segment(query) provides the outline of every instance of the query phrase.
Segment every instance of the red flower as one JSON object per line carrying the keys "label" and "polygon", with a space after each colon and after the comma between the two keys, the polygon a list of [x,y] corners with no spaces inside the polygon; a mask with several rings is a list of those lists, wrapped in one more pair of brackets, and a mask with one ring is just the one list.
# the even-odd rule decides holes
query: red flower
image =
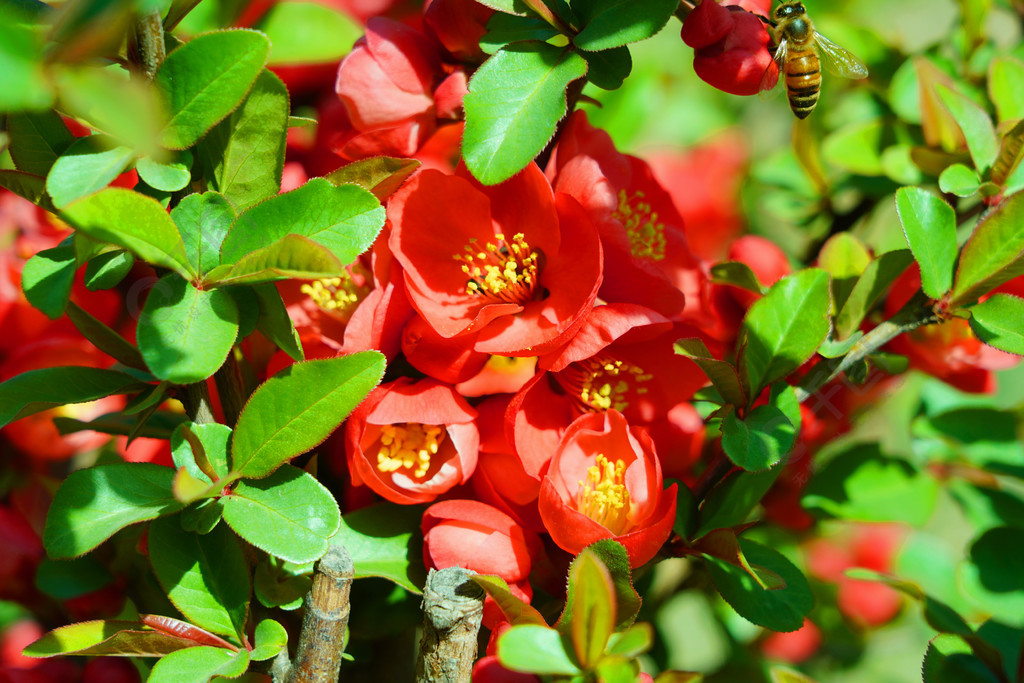
{"label": "red flower", "polygon": [[757,16],[734,6],[720,5],[712,0],[703,0],[684,20],[681,35],[683,41],[695,50],[694,70],[701,79],[720,90],[737,95],[755,95],[761,88],[762,79],[768,71],[769,84],[774,85],[778,77],[778,69],[768,48],[770,36],[764,24]]}
{"label": "red flower", "polygon": [[[909,358],[911,366],[940,379],[966,392],[989,393],[995,391],[995,377],[991,371],[1013,367],[1020,361],[1019,357],[988,346],[976,338],[966,319],[954,318],[939,324],[923,326],[899,336],[888,345],[887,349],[895,353],[905,355]],[[891,318],[921,287],[919,267],[913,263],[895,282],[885,305],[886,316]]]}
{"label": "red flower", "polygon": [[660,467],[651,441],[645,432],[632,430],[620,412],[609,411],[602,414],[588,414],[577,419],[568,429],[552,460],[541,486],[538,506],[546,527],[556,545],[574,554],[598,540],[611,538],[624,545],[628,552],[632,569],[652,560],[671,533],[676,507],[676,484],[664,491]]}
{"label": "red flower", "polygon": [[668,194],[656,181],[648,164],[640,158],[618,153],[608,133],[590,126],[583,111],[575,111],[564,128],[547,172],[556,191],[568,193],[582,204],[599,230],[604,254],[604,278],[600,294],[604,301],[641,304],[669,316],[680,314],[685,318],[684,304],[697,304],[706,285],[706,279],[686,242],[682,221]]}
{"label": "red flower", "polygon": [[813,656],[820,646],[822,641],[822,633],[815,624],[806,618],[802,627],[794,632],[773,632],[769,634],[762,640],[760,645],[762,653],[769,658],[783,661],[792,664],[798,664]]}
{"label": "red flower", "polygon": [[478,44],[486,32],[486,24],[495,11],[474,0],[427,0],[423,18],[425,26],[458,62],[481,63],[487,57]]}
{"label": "red flower", "polygon": [[354,482],[364,484],[388,500],[403,504],[429,503],[453,487],[467,481],[477,465],[479,437],[475,423],[476,411],[449,386],[431,379],[415,381],[405,377],[377,387],[346,421],[346,450],[349,466]]}
{"label": "red flower", "polygon": [[483,353],[514,356],[538,355],[565,342],[576,330],[592,306],[601,282],[601,247],[594,228],[578,204],[566,195],[554,195],[542,173],[532,164],[514,178],[498,186],[484,187],[470,179],[429,170],[415,174],[391,199],[387,209],[392,228],[389,246],[404,270],[407,293],[414,308],[443,338],[472,333],[478,335],[473,349]]}

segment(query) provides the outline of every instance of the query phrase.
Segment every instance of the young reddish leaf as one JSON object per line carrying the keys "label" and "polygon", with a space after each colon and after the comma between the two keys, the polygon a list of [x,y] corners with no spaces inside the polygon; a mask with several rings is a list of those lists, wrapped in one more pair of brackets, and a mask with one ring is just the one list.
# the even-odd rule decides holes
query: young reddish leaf
{"label": "young reddish leaf", "polygon": [[574,591],[574,598],[570,611],[563,615],[560,625],[568,626],[577,660],[586,669],[592,668],[603,655],[608,639],[613,632],[616,614],[615,598],[609,572],[592,551],[586,549],[572,562],[567,581]]}
{"label": "young reddish leaf", "polygon": [[955,119],[967,143],[967,146],[976,169],[983,173],[989,169],[997,154],[998,142],[992,122],[985,110],[972,100],[938,82],[934,88],[939,98]]}
{"label": "young reddish leaf", "polygon": [[[615,597],[616,628],[623,628],[632,624],[640,607],[641,598],[633,586],[628,553],[623,545],[611,539],[602,539],[585,548],[594,553],[609,572]],[[570,581],[568,588],[566,604],[556,626],[562,633],[568,633],[571,625],[569,621],[576,598],[575,585]]]}
{"label": "young reddish leaf", "polygon": [[142,622],[97,620],[72,624],[54,629],[24,649],[23,654],[28,657],[43,658],[73,654],[80,655],[109,655],[151,657],[160,657],[181,649],[195,646],[195,641],[160,630],[147,630]]}
{"label": "young reddish leaf", "polygon": [[496,603],[509,623],[513,625],[528,624],[547,626],[546,622],[540,613],[529,604],[512,594],[506,582],[501,577],[494,575],[471,575],[470,579],[481,587]]}
{"label": "young reddish leaf", "polygon": [[383,202],[398,189],[401,185],[420,165],[419,160],[387,157],[383,156],[360,160],[348,164],[325,176],[335,186],[348,183],[357,185],[371,192],[379,201]]}
{"label": "young reddish leaf", "polygon": [[213,495],[217,492],[211,490],[210,484],[193,476],[186,467],[182,467],[177,470],[172,483],[172,488],[173,494],[176,500],[186,505],[208,496]]}
{"label": "young reddish leaf", "polygon": [[175,469],[149,463],[115,463],[72,472],[59,487],[47,515],[43,538],[44,545],[51,557],[58,559],[75,557],[91,550],[115,533],[126,526],[176,512],[184,506],[173,497],[172,485]]}
{"label": "young reddish leaf", "polygon": [[1007,294],[996,294],[985,301],[971,308],[970,327],[980,340],[998,349],[1019,355],[1024,355],[1024,300]]}
{"label": "young reddish leaf", "polygon": [[977,225],[973,234],[963,248],[958,266],[950,303],[951,308],[969,304],[1000,285],[1024,273],[1024,224],[1024,192],[1019,192],[1007,198],[981,221]]}
{"label": "young reddish leaf", "polygon": [[192,624],[170,617],[160,615],[144,614],[140,616],[140,620],[144,625],[159,631],[187,639],[198,645],[210,646],[238,652],[238,647],[224,640],[218,636]]}
{"label": "young reddish leaf", "polygon": [[268,475],[284,462],[318,445],[333,431],[379,382],[384,373],[384,356],[375,350],[327,359],[297,363],[277,373],[255,391],[239,416],[232,442],[232,467],[237,476],[257,478]]}
{"label": "young reddish leaf", "polygon": [[952,286],[953,269],[957,254],[956,227],[956,216],[952,207],[940,198],[924,189],[911,187],[899,189],[896,194],[897,212],[908,243],[920,268],[923,292],[933,299],[940,299]]}
{"label": "young reddish leaf", "polygon": [[992,166],[991,175],[992,182],[1002,187],[1013,175],[1024,158],[1024,119],[1015,125],[1012,129],[1004,134],[1001,140],[999,152]]}

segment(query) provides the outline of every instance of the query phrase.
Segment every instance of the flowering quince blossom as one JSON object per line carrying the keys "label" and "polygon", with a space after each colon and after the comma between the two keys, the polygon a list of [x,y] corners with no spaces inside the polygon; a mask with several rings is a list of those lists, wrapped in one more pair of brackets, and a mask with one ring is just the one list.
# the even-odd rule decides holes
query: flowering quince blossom
{"label": "flowering quince blossom", "polygon": [[[995,376],[992,371],[1013,367],[1020,361],[1019,357],[984,344],[974,334],[967,320],[954,318],[937,325],[922,326],[894,339],[887,347],[892,352],[907,356],[911,366],[940,379],[966,392],[990,393],[996,390]],[[921,287],[920,271],[917,264],[913,264],[895,282],[885,304],[885,315],[890,317],[900,310]]]}
{"label": "flowering quince blossom", "polygon": [[[540,553],[539,539],[527,532],[510,517],[494,507],[475,500],[447,500],[433,505],[425,511],[422,520],[424,564],[429,569],[440,569],[457,566],[482,574],[497,575],[506,581],[514,595],[528,603],[532,597],[532,588],[529,581],[532,554]],[[494,604],[489,609],[485,604],[485,612],[491,611],[490,620],[485,614],[485,621],[494,624],[501,620],[499,609]]]}
{"label": "flowering quince blossom", "polygon": [[355,484],[364,484],[388,500],[402,504],[428,503],[453,487],[468,481],[476,466],[479,447],[479,433],[475,423],[476,411],[449,386],[428,378],[418,381],[402,378],[377,387],[347,420],[345,434],[348,465]]}
{"label": "flowering quince blossom", "polygon": [[601,281],[601,246],[594,227],[577,202],[566,194],[555,194],[537,166],[532,164],[507,182],[487,188],[461,174],[450,176],[430,169],[416,174],[388,201],[388,215],[392,228],[389,245],[404,271],[407,294],[414,308],[441,337],[476,334],[473,347],[477,352],[511,356],[534,356],[562,345],[577,330],[594,303]]}
{"label": "flowering quince blossom", "polygon": [[686,242],[682,221],[668,194],[656,181],[648,164],[641,159],[617,152],[609,134],[590,125],[583,111],[577,110],[567,121],[547,170],[554,189],[572,195],[587,210],[599,231],[604,252],[604,278],[600,296],[604,301],[642,304],[668,316],[680,315],[685,319],[689,311],[697,311],[706,286],[706,279]]}
{"label": "flowering quince blossom", "polygon": [[695,51],[694,70],[701,79],[720,90],[737,95],[753,95],[758,92],[766,72],[770,74],[768,84],[774,85],[778,77],[778,69],[768,48],[771,38],[764,24],[757,16],[735,5],[721,5],[711,0],[703,0],[686,16],[681,32],[682,40]]}
{"label": "flowering quince blossom", "polygon": [[552,459],[542,483],[539,498],[540,514],[551,537],[558,546],[575,555],[597,540],[610,538],[622,544],[628,552],[631,569],[640,566],[652,559],[671,533],[676,510],[676,484],[664,490],[661,469],[651,440],[645,431],[630,427],[622,414],[613,410],[600,414],[592,413],[580,417],[569,427]]}
{"label": "flowering quince blossom", "polygon": [[693,330],[686,331],[652,310],[633,304],[606,304],[595,308],[579,331],[566,346],[539,359],[538,366],[542,370],[517,393],[510,404],[507,420],[512,432],[512,441],[526,471],[539,477],[566,429],[580,415],[611,410],[620,412],[635,425],[646,425],[675,417],[685,417],[671,411],[674,407],[692,398],[694,392],[706,383],[706,379],[692,361],[673,352],[673,342],[682,337],[695,335]]}
{"label": "flowering quince blossom", "polygon": [[347,134],[340,134],[332,144],[336,153],[350,160],[381,154],[412,156],[437,129],[439,119],[457,120],[461,115],[461,104],[468,82],[465,72],[460,69],[448,71],[441,62],[437,46],[425,35],[401,23],[376,16],[367,22],[366,32],[340,64],[337,77],[336,91],[345,108],[351,128]]}

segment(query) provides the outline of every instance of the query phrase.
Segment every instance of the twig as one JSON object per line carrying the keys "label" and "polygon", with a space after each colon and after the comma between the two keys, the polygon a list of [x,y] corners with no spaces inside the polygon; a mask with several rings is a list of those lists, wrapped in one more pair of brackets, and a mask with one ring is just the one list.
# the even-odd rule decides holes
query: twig
{"label": "twig", "polygon": [[234,349],[228,355],[226,361],[214,375],[215,382],[227,425],[233,428],[248,397],[240,366]]}
{"label": "twig", "polygon": [[197,424],[207,424],[216,422],[211,405],[209,391],[205,381],[184,385],[181,392],[180,398],[191,421]]}
{"label": "twig", "polygon": [[138,54],[137,66],[147,80],[151,80],[166,55],[163,25],[159,11],[151,11],[136,18],[134,35]]}
{"label": "twig", "polygon": [[[325,556],[317,564],[311,589],[306,599],[302,629],[295,660],[284,679],[285,683],[334,683],[338,681],[350,608],[349,600],[354,571],[354,565],[350,556],[342,546],[332,545]],[[274,662],[275,681],[284,667],[282,662]]]}
{"label": "twig", "polygon": [[484,593],[478,585],[469,580],[470,571],[455,566],[437,571],[431,570],[427,579],[423,597],[424,627],[416,668],[416,683],[470,683],[473,664],[477,655],[477,638],[482,621]]}

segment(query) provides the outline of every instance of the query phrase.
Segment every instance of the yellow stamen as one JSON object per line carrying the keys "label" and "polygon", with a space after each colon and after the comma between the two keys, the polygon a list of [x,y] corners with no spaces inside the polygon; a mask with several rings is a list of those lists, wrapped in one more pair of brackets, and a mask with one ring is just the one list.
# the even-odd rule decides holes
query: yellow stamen
{"label": "yellow stamen", "polygon": [[587,517],[604,526],[617,536],[628,530],[628,517],[630,509],[630,496],[623,481],[625,468],[625,464],[622,460],[609,461],[604,454],[597,454],[596,464],[588,468],[586,479],[578,482],[579,487],[576,498],[576,509]]}
{"label": "yellow stamen", "polygon": [[644,192],[637,192],[631,196],[624,190],[619,191],[619,207],[612,215],[622,223],[627,232],[632,255],[637,258],[659,261],[665,258],[666,241],[664,235],[664,224],[658,221],[659,216],[648,202],[644,201]]}
{"label": "yellow stamen", "polygon": [[316,280],[304,284],[300,287],[300,291],[308,296],[321,309],[343,319],[346,323],[356,307],[366,296],[371,290],[369,273],[357,264],[353,266],[363,283],[359,285],[347,271],[344,276]]}
{"label": "yellow stamen", "polygon": [[469,278],[464,291],[470,295],[478,295],[505,302],[524,303],[532,299],[538,279],[539,253],[529,247],[522,232],[514,235],[511,241],[506,241],[504,235],[499,233],[495,235],[496,242],[488,242],[481,248],[473,237],[464,248],[464,253],[452,255],[455,260],[462,262],[461,269]]}
{"label": "yellow stamen", "polygon": [[652,379],[653,375],[628,362],[600,354],[589,359],[572,364],[557,375],[560,383],[576,400],[582,410],[599,412],[614,409],[621,412],[630,406],[629,397],[630,391],[638,395],[647,394],[647,388],[641,385]]}
{"label": "yellow stamen", "polygon": [[403,469],[411,470],[414,478],[422,478],[430,469],[431,457],[437,453],[445,438],[446,434],[444,427],[440,426],[415,423],[407,423],[403,425],[387,425],[382,428],[380,439],[381,446],[377,456],[377,467],[381,472],[390,473]]}

